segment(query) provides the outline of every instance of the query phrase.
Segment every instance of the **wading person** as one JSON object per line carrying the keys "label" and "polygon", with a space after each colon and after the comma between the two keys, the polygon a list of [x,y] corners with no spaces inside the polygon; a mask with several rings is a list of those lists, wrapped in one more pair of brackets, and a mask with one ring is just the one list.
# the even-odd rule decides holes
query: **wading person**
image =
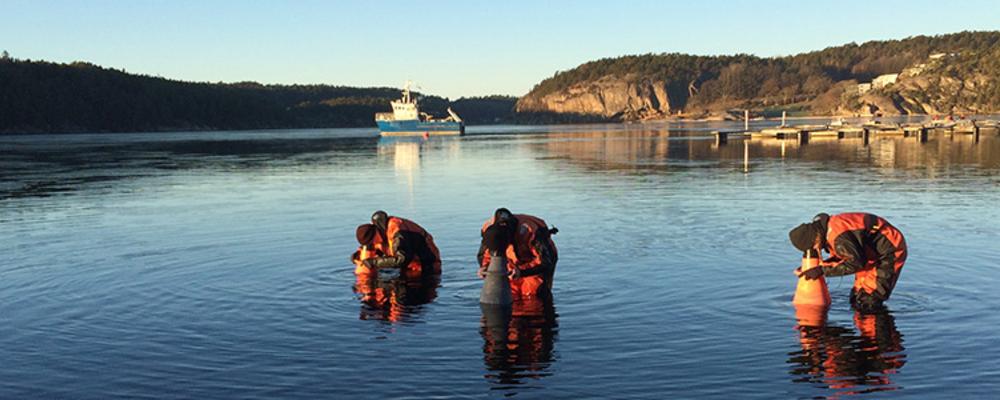
{"label": "wading person", "polygon": [[546,222],[537,217],[524,214],[513,214],[505,208],[495,210],[494,216],[485,222],[481,231],[483,239],[477,255],[480,266],[478,272],[479,277],[483,279],[490,262],[491,252],[501,252],[507,257],[512,296],[516,299],[537,296],[551,290],[555,267],[558,259],[557,250],[551,236],[559,231],[555,228],[548,228]]}
{"label": "wading person", "polygon": [[816,279],[822,276],[839,276],[854,274],[855,280],[850,297],[852,307],[863,312],[873,312],[882,309],[884,301],[888,300],[895,286],[907,256],[907,250],[905,240],[901,232],[879,216],[866,213],[844,213],[831,216],[821,212],[811,222],[799,225],[789,232],[790,241],[798,249],[804,252],[810,249],[819,251],[826,250],[831,256],[820,263],[821,268],[812,268],[802,274],[808,279]]}
{"label": "wading person", "polygon": [[401,269],[401,276],[413,277],[434,275],[441,272],[439,252],[431,235],[416,223],[406,219],[389,215],[383,211],[376,211],[372,216],[370,224],[363,224],[357,228],[356,236],[361,248],[350,257],[358,267],[356,273],[370,273],[382,269]]}

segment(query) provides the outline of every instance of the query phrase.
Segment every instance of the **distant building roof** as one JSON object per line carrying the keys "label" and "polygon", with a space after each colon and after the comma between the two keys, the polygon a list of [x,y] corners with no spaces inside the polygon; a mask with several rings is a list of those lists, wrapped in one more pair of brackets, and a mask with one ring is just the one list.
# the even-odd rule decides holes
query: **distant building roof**
{"label": "distant building roof", "polygon": [[872,80],[872,84],[873,88],[881,88],[887,86],[896,82],[898,78],[899,74],[897,73],[895,74],[887,74],[881,75]]}

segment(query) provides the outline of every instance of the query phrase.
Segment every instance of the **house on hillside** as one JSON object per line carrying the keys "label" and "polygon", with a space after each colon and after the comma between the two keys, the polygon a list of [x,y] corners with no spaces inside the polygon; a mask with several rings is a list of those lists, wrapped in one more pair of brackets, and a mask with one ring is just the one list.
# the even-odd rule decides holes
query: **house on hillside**
{"label": "house on hillside", "polygon": [[896,73],[897,74],[887,74],[881,75],[872,80],[872,88],[882,88],[890,85],[896,82],[900,74]]}

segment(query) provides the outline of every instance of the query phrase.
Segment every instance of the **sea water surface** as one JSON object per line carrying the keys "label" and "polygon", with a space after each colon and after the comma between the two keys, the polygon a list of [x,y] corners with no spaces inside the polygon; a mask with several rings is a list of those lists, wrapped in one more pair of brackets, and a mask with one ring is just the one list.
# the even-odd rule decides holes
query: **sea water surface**
{"label": "sea water surface", "polygon": [[[719,129],[708,125],[639,124],[544,127],[479,127],[463,138],[381,140],[369,129],[295,131],[3,136],[0,146],[0,398],[395,399],[462,398],[810,398],[821,397],[994,398],[1000,391],[1000,268],[1000,138],[986,131],[977,143],[970,135],[934,135],[924,144],[912,138],[814,139],[802,146],[793,141],[748,141],[749,169],[744,169],[744,141],[718,145],[708,137],[678,129]],[[799,254],[788,244],[787,230],[821,212],[868,211],[885,217],[905,234],[911,252],[885,315],[856,315],[847,304],[852,277],[829,279],[834,303],[824,323],[800,324],[791,305]],[[551,301],[518,304],[512,315],[497,317],[481,311],[475,261],[480,226],[498,206],[541,217],[561,231],[554,237],[560,256]],[[444,262],[439,285],[416,287],[389,278],[359,286],[347,256],[355,250],[354,229],[378,209],[414,220],[434,235]]]}

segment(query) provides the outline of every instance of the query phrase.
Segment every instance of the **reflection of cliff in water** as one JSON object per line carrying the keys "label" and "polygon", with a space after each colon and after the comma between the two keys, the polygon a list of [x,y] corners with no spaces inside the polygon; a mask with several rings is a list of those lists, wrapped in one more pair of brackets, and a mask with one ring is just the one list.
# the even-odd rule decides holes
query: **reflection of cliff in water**
{"label": "reflection of cliff in water", "polygon": [[789,372],[793,377],[794,382],[808,383],[836,390],[839,395],[899,390],[900,386],[893,381],[893,377],[906,363],[902,335],[897,329],[894,318],[889,312],[876,314],[855,313],[854,322],[857,331],[837,325],[798,326],[801,350],[790,353],[789,362],[792,366]]}
{"label": "reflection of cliff in water", "polygon": [[547,371],[556,358],[553,351],[558,332],[557,315],[551,299],[532,298],[518,300],[509,308],[481,304],[482,314],[480,332],[484,340],[483,351],[485,365],[490,372],[484,376],[492,385],[492,389],[508,391],[529,388],[530,384],[552,374]]}
{"label": "reflection of cliff in water", "polygon": [[[927,143],[921,143],[913,137],[876,137],[866,146],[861,138],[812,138],[808,144],[800,144],[795,140],[757,139],[748,141],[751,167],[767,167],[767,163],[788,160],[815,162],[817,168],[838,170],[851,169],[862,169],[888,173],[898,170],[925,170],[933,177],[946,174],[952,168],[1000,169],[1000,140],[994,132],[988,131],[977,144],[972,136],[960,134],[952,135],[935,133]],[[543,158],[564,161],[588,170],[613,170],[640,173],[672,169],[741,166],[744,158],[744,140],[730,140],[727,144],[717,145],[713,137],[685,132],[662,130],[628,130],[611,132],[602,131],[547,135],[547,140],[526,144],[535,151],[545,154]]]}

